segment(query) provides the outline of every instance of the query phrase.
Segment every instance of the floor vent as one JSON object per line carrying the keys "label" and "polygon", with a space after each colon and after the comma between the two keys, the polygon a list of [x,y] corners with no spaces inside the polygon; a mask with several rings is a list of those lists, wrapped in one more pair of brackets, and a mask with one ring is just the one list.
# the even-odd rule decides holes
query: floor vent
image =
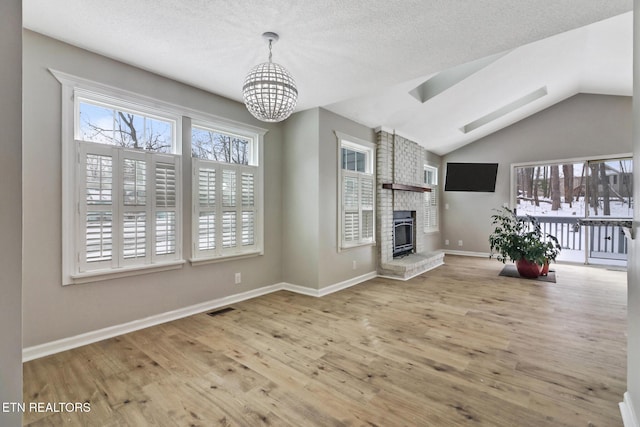
{"label": "floor vent", "polygon": [[228,307],[224,308],[207,313],[207,315],[212,316],[212,317],[215,316],[227,313],[227,312],[234,311],[235,309],[231,307]]}

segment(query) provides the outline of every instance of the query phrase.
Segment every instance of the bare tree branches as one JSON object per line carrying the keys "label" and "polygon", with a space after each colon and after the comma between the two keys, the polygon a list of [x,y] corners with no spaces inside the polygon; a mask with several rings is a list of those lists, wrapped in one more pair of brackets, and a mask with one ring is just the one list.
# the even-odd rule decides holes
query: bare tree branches
{"label": "bare tree branches", "polygon": [[81,116],[83,120],[81,125],[82,139],[88,141],[103,143],[133,149],[140,149],[148,151],[169,153],[172,149],[172,141],[173,137],[171,124],[162,120],[108,108],[94,106],[87,104],[81,104]]}
{"label": "bare tree branches", "polygon": [[249,141],[236,136],[224,134],[213,131],[195,128],[192,134],[192,155],[197,158],[212,160],[220,162],[249,165]]}

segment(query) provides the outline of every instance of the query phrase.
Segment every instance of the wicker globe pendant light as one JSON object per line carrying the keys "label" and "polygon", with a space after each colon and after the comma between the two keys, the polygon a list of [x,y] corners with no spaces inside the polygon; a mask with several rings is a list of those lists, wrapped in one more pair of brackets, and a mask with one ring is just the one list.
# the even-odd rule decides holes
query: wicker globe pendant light
{"label": "wicker globe pendant light", "polygon": [[251,69],[245,79],[243,87],[243,98],[248,111],[259,120],[267,122],[278,122],[284,120],[291,115],[295,108],[297,102],[298,92],[294,79],[288,71],[280,65],[272,62],[272,44],[278,40],[279,36],[272,32],[266,32],[262,35],[269,43],[269,61],[259,64]]}

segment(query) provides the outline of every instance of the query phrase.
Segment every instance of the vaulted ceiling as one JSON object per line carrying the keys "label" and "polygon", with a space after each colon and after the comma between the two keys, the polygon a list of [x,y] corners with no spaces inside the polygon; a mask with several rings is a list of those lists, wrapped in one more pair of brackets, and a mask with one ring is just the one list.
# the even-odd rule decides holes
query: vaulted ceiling
{"label": "vaulted ceiling", "polygon": [[632,0],[488,0],[462,1],[419,0],[235,0],[23,0],[25,28],[241,102],[241,88],[245,75],[252,66],[267,59],[268,48],[260,35],[267,30],[279,33],[280,39],[273,47],[273,60],[287,68],[296,79],[300,94],[297,111],[321,106],[370,127],[384,126],[412,139],[436,153],[444,154],[580,92],[631,96],[632,50]]}

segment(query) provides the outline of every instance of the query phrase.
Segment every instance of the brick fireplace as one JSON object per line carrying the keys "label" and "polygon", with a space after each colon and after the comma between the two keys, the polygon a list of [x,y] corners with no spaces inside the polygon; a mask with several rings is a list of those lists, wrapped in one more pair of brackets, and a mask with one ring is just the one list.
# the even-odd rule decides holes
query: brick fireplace
{"label": "brick fireplace", "polygon": [[[383,276],[401,279],[406,279],[443,264],[443,253],[439,251],[426,251],[424,228],[424,166],[426,159],[426,150],[418,144],[394,133],[379,129],[377,133],[377,161],[376,165],[377,183],[377,223],[378,273]],[[394,258],[394,213],[399,211],[412,212],[414,233],[413,252]]]}

